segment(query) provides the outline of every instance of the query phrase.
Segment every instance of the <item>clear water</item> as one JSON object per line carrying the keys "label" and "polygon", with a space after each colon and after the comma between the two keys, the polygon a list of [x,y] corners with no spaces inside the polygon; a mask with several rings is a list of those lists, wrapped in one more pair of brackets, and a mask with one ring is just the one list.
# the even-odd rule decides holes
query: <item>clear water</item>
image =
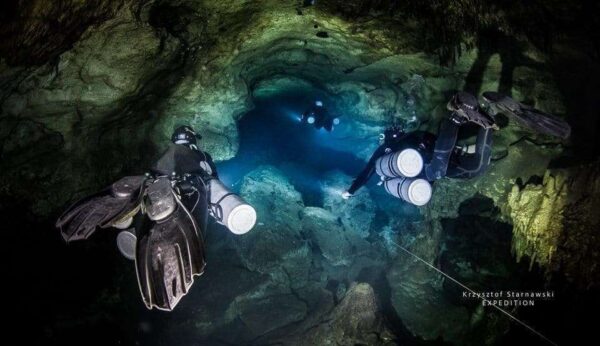
{"label": "clear water", "polygon": [[351,131],[352,124],[345,119],[343,109],[327,108],[331,113],[340,117],[341,122],[331,133],[323,129],[318,130],[311,125],[299,122],[301,114],[317,100],[322,100],[326,107],[332,104],[327,98],[319,97],[320,93],[310,90],[298,89],[285,92],[272,97],[255,99],[255,108],[246,114],[238,123],[240,139],[240,150],[234,159],[217,164],[222,181],[238,190],[245,174],[261,165],[271,165],[282,171],[294,186],[302,195],[305,206],[322,206],[321,182],[329,172],[337,170],[351,176],[357,175],[366,162],[354,153],[375,140],[371,138],[357,139],[347,134]]}

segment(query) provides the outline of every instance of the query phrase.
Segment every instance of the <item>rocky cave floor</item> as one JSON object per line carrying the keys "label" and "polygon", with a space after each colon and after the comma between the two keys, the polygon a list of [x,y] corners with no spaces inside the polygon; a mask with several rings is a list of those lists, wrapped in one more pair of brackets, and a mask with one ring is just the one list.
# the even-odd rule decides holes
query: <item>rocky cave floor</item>
{"label": "rocky cave floor", "polygon": [[[523,37],[498,39],[495,46],[463,46],[452,66],[443,66],[436,55],[422,48],[419,33],[428,25],[412,17],[400,22],[374,8],[348,13],[358,2],[323,1],[307,8],[294,1],[142,1],[46,2],[40,0],[23,10],[26,15],[0,25],[0,33],[25,45],[26,51],[4,51],[13,42],[7,39],[0,47],[0,204],[3,240],[9,260],[5,277],[15,294],[8,299],[12,324],[31,327],[31,338],[50,344],[80,344],[83,339],[99,344],[262,345],[459,345],[546,344],[543,340],[476,301],[461,298],[462,289],[404,253],[395,244],[404,246],[475,290],[555,290],[557,299],[510,311],[563,345],[591,333],[593,322],[582,317],[585,311],[598,306],[600,174],[598,159],[598,64],[567,41],[558,41],[550,54]],[[256,207],[260,219],[254,231],[237,237],[215,223],[208,230],[208,267],[173,313],[146,311],[140,299],[132,263],[120,257],[114,244],[115,231],[102,231],[86,242],[65,246],[51,223],[67,203],[97,190],[124,175],[142,173],[166,145],[174,124],[188,123],[204,135],[202,147],[216,159],[221,178]],[[493,162],[487,174],[466,183],[447,179],[436,183],[432,202],[420,209],[389,197],[373,182],[347,202],[339,196],[377,145],[377,136],[391,121],[434,133],[445,112],[445,101],[457,90],[506,92],[541,109],[566,117],[573,127],[573,138],[566,143],[534,134],[506,121],[495,135]],[[321,98],[342,122],[331,134],[300,126],[296,120],[303,106]],[[55,16],[54,27],[44,20]]]}

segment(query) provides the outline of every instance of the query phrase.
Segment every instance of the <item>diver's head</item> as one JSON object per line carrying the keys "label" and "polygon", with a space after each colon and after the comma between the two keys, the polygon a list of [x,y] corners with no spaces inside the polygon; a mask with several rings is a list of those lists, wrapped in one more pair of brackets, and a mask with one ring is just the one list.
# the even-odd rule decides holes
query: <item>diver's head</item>
{"label": "diver's head", "polygon": [[185,125],[181,126],[178,126],[174,131],[172,135],[171,140],[174,144],[187,145],[197,145],[197,139],[202,139],[201,135],[197,134],[192,127]]}
{"label": "diver's head", "polygon": [[380,142],[381,144],[388,143],[394,143],[400,141],[404,136],[405,132],[402,126],[397,125],[393,125],[385,129],[384,133],[380,135]]}

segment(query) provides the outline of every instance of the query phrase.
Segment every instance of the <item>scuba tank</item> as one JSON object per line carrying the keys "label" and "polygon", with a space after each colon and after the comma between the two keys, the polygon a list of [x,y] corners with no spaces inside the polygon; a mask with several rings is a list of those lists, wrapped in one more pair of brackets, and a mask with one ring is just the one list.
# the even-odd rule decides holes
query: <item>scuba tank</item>
{"label": "scuba tank", "polygon": [[384,182],[385,190],[390,194],[405,201],[417,206],[422,206],[428,203],[432,195],[432,188],[430,183],[426,180],[403,177],[389,179]]}
{"label": "scuba tank", "polygon": [[254,208],[238,195],[230,191],[222,182],[217,179],[210,179],[209,183],[210,197],[210,210],[213,217],[220,223],[227,227],[233,233],[238,235],[245,234],[253,228],[257,219],[257,215]]}
{"label": "scuba tank", "polygon": [[424,165],[422,155],[416,150],[411,148],[387,154],[383,156],[376,161],[376,172],[383,178],[389,178],[406,177],[410,178],[415,177],[421,173]]}
{"label": "scuba tank", "polygon": [[415,149],[408,148],[394,152],[389,153],[377,159],[375,166],[376,173],[381,177],[386,191],[393,196],[401,199],[416,206],[422,206],[428,203],[432,195],[432,186],[427,180],[415,178],[423,171],[424,165],[424,161],[420,152]]}

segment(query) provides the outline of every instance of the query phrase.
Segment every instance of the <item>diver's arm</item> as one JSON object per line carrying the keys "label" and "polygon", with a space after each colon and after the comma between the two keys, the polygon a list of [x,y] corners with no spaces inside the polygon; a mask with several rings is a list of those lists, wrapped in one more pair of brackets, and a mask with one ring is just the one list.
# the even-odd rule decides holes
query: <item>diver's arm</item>
{"label": "diver's arm", "polygon": [[207,162],[209,165],[212,171],[212,176],[217,179],[219,179],[217,169],[215,164],[210,154],[204,152]]}
{"label": "diver's arm", "polygon": [[385,154],[385,146],[380,146],[373,154],[365,167],[353,182],[351,186],[347,191],[351,196],[359,189],[366,184],[375,172],[375,166],[377,159],[378,159]]}

